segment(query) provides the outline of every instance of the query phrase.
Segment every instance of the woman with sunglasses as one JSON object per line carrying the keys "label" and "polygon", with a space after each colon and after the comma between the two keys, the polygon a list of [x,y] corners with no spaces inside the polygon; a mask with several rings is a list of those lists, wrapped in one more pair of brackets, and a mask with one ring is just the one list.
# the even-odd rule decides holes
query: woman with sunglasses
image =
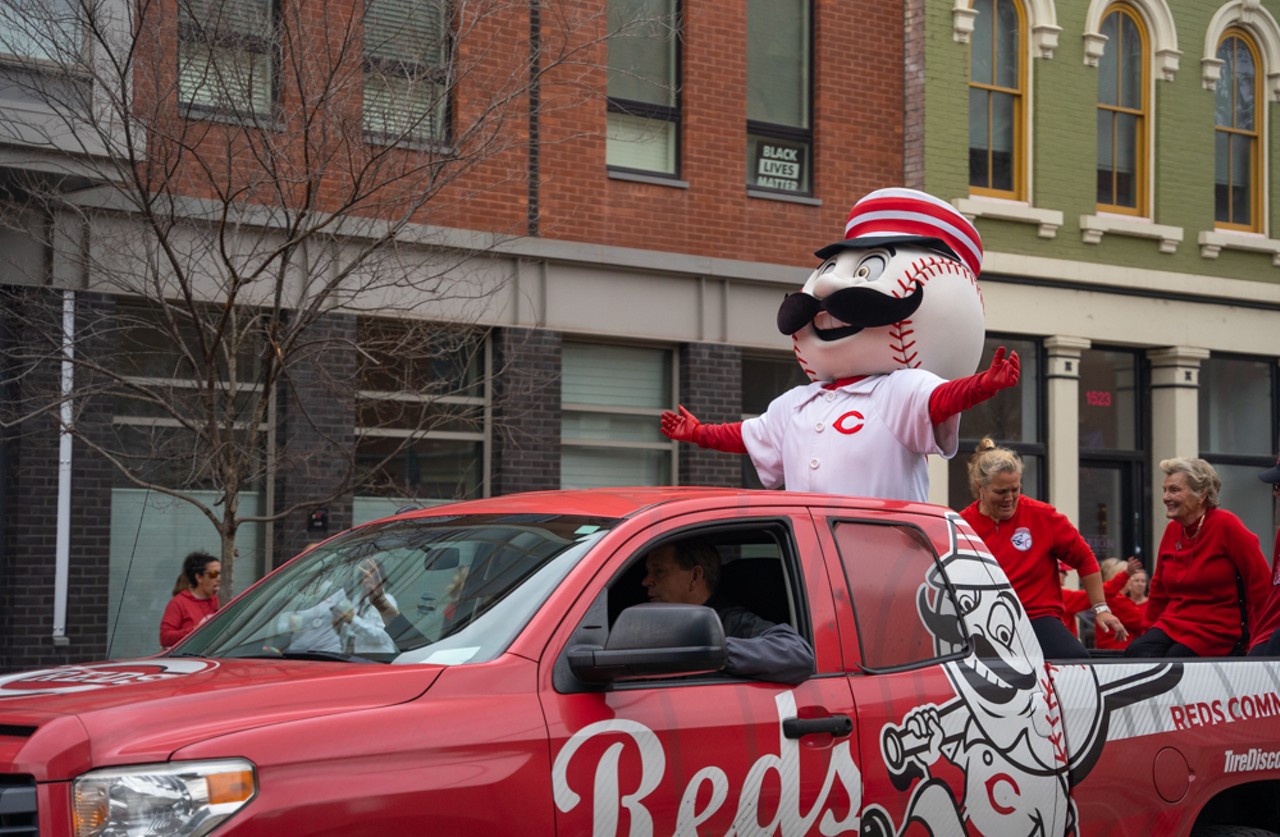
{"label": "woman with sunglasses", "polygon": [[218,610],[219,606],[218,592],[220,587],[221,564],[219,560],[204,552],[197,551],[187,555],[173,597],[166,607],[160,625],[160,644],[167,649],[177,643]]}

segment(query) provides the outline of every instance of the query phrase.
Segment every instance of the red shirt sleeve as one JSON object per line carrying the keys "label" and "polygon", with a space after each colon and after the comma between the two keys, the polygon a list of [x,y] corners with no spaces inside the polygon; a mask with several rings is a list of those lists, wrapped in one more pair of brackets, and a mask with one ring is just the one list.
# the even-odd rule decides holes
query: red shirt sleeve
{"label": "red shirt sleeve", "polygon": [[183,638],[190,630],[190,626],[183,626],[187,620],[187,615],[183,606],[183,593],[174,596],[166,606],[160,624],[159,640],[162,647],[169,648]]}
{"label": "red shirt sleeve", "polygon": [[1080,576],[1086,576],[1101,571],[1092,550],[1076,528],[1066,516],[1054,510],[1052,517],[1052,526],[1054,547],[1054,557],[1075,568]]}
{"label": "red shirt sleeve", "polygon": [[1117,572],[1117,574],[1103,584],[1103,591],[1105,596],[1108,601],[1114,596],[1119,595],[1130,579],[1126,573]]}
{"label": "red shirt sleeve", "polygon": [[1073,617],[1077,614],[1087,610],[1090,606],[1087,592],[1080,589],[1068,588],[1064,587],[1062,590],[1064,609],[1068,618]]}

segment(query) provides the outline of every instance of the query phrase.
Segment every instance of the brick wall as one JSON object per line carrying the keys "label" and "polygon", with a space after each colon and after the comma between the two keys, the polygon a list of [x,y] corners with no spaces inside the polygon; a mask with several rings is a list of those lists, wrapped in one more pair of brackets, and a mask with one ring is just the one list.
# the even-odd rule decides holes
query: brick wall
{"label": "brick wall", "polygon": [[[349,527],[352,523],[350,491],[335,499],[322,499],[340,487],[349,474],[349,456],[355,445],[355,404],[357,356],[353,348],[356,337],[356,318],[349,315],[328,315],[308,327],[307,344],[317,348],[292,362],[286,382],[280,389],[278,447],[280,454],[276,499],[277,511],[299,503],[303,505],[275,525],[275,560],[277,564],[290,559],[309,544]],[[308,531],[309,514],[318,507],[328,511],[327,531]]]}
{"label": "brick wall", "polygon": [[508,328],[493,332],[494,367],[491,494],[500,495],[523,491],[560,488],[560,450],[561,416],[560,374],[561,336],[559,332]]}
{"label": "brick wall", "polygon": [[[704,423],[720,423],[740,421],[742,412],[742,365],[741,352],[737,347],[700,343],[691,343],[682,345],[680,356],[680,402]],[[737,487],[742,484],[742,455],[704,449],[691,444],[682,444],[679,449],[680,483],[684,485],[699,485]]]}
{"label": "brick wall", "polygon": [[[7,436],[3,478],[4,504],[4,535],[0,553],[0,670],[19,670],[98,659],[104,655],[108,619],[111,469],[104,459],[93,456],[84,442],[73,443],[66,643],[54,644],[54,623],[59,470],[59,437],[56,413],[40,413],[23,421]],[[51,403],[59,382],[60,364],[52,353],[61,319],[61,293],[45,289],[13,290],[5,299],[1,316],[6,319],[4,354],[11,365],[43,355],[4,395],[10,405],[26,411]],[[77,353],[101,355],[105,332],[94,327],[110,320],[112,299],[79,292],[77,296]],[[79,432],[98,438],[110,427],[111,404],[82,398],[76,402],[74,419]],[[81,377],[79,385],[92,383]]]}
{"label": "brick wall", "polygon": [[[610,179],[605,160],[605,102],[601,97],[544,115],[541,176],[542,234],[547,237],[787,265],[813,265],[812,250],[839,238],[850,204],[869,190],[902,183],[903,99],[903,16],[901,0],[850,0],[841,3],[814,3],[814,195],[817,205],[747,195],[746,181],[746,3],[687,3],[681,49],[681,179],[689,188]],[[582,80],[604,90],[603,72],[582,71]],[[603,46],[582,56],[604,65]],[[582,33],[585,40],[600,33]]]}

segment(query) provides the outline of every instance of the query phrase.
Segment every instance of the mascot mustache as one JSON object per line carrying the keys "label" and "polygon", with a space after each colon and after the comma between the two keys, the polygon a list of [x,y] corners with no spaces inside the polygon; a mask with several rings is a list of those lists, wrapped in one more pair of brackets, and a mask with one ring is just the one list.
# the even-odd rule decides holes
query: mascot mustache
{"label": "mascot mustache", "polygon": [[778,311],[777,324],[780,332],[785,335],[793,335],[812,322],[819,312],[825,311],[848,325],[841,328],[819,331],[819,337],[829,340],[838,339],[858,333],[863,329],[889,325],[908,318],[920,307],[923,299],[923,285],[917,284],[913,292],[905,298],[896,298],[867,287],[846,288],[834,292],[822,300],[803,292],[792,293],[786,296]]}

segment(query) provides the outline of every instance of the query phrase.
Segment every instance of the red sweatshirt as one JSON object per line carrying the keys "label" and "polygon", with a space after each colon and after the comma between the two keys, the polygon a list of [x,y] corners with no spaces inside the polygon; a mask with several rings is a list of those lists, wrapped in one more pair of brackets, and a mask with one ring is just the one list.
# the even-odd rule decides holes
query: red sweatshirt
{"label": "red sweatshirt", "polygon": [[[1107,602],[1113,613],[1122,623],[1129,633],[1128,638],[1123,641],[1116,640],[1114,633],[1095,632],[1095,646],[1100,649],[1124,649],[1135,639],[1145,631],[1147,601],[1139,605],[1120,591],[1114,595],[1107,593]],[[1124,574],[1118,574],[1117,577],[1129,578]]]}
{"label": "red sweatshirt", "polygon": [[1275,630],[1280,627],[1280,529],[1278,529],[1273,550],[1273,572],[1269,595],[1264,606],[1258,616],[1256,628],[1251,635],[1251,648],[1266,643],[1270,638]]}
{"label": "red sweatshirt", "polygon": [[166,607],[160,625],[160,643],[162,647],[169,648],[185,637],[219,608],[219,600],[216,595],[208,599],[197,599],[190,590],[184,590],[172,598]]}
{"label": "red sweatshirt", "polygon": [[1048,616],[1063,619],[1065,613],[1058,573],[1058,561],[1064,562],[1084,577],[1100,570],[1091,549],[1068,519],[1048,503],[1021,496],[1011,520],[998,523],[980,512],[976,501],[960,513],[983,540],[1008,577],[1030,619]]}
{"label": "red sweatshirt", "polygon": [[1199,532],[1194,539],[1187,537],[1180,522],[1170,521],[1161,540],[1147,608],[1147,628],[1159,628],[1175,641],[1188,647],[1199,656],[1220,656],[1228,654],[1241,636],[1241,616],[1237,579],[1242,579],[1252,636],[1258,635],[1258,621],[1269,593],[1271,573],[1262,554],[1258,539],[1234,514],[1219,508],[1207,510]]}
{"label": "red sweatshirt", "polygon": [[[1073,635],[1078,635],[1076,615],[1092,607],[1086,590],[1062,587],[1062,591],[1064,611],[1064,622]],[[1102,585],[1106,603],[1110,605],[1112,598],[1128,583],[1128,576],[1124,573],[1118,573]],[[1114,636],[1111,632],[1097,631],[1096,634]]]}

